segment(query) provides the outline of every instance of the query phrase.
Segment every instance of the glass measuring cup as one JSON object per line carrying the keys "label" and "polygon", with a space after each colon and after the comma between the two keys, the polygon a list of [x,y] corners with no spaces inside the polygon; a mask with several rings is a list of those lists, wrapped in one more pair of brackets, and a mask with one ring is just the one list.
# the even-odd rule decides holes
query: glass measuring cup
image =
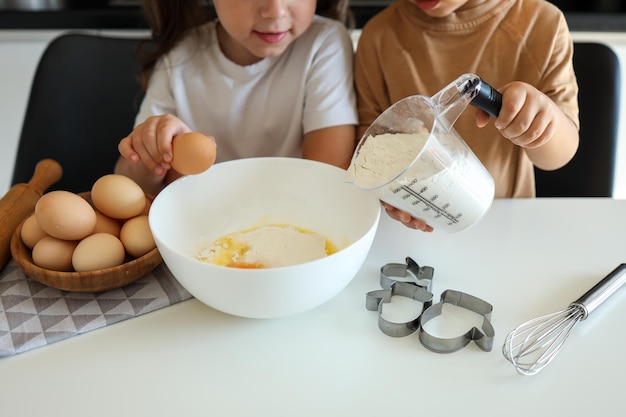
{"label": "glass measuring cup", "polygon": [[495,117],[499,114],[501,103],[501,94],[473,74],[464,74],[432,97],[417,95],[404,98],[388,108],[371,124],[361,139],[346,174],[346,180],[360,188],[376,192],[379,199],[426,222],[435,228],[451,233],[461,231],[475,224],[488,210],[493,202],[495,187],[493,178],[452,126],[469,103]]}

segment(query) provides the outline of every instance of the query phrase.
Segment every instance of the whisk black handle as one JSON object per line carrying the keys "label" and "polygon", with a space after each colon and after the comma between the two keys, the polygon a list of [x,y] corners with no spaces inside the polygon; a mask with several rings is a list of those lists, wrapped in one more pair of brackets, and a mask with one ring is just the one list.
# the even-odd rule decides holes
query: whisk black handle
{"label": "whisk black handle", "polygon": [[622,263],[578,299],[571,304],[571,306],[578,306],[584,310],[584,315],[581,320],[583,320],[607,299],[623,286],[626,282],[626,263]]}

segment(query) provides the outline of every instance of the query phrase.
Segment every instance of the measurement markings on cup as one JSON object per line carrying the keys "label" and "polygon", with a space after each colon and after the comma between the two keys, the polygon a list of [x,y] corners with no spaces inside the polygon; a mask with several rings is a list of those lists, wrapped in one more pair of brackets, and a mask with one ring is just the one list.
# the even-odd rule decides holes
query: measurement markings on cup
{"label": "measurement markings on cup", "polygon": [[408,194],[404,198],[414,197],[417,201],[414,202],[413,205],[417,205],[421,202],[426,205],[425,211],[428,210],[433,210],[437,213],[437,217],[443,217],[447,218],[451,222],[448,224],[455,224],[459,222],[459,218],[463,215],[461,213],[456,216],[453,215],[447,211],[449,204],[447,203],[440,207],[434,203],[438,196],[434,195],[431,199],[425,198],[422,194],[429,189],[428,187],[424,187],[418,192],[408,186],[402,186],[396,190],[396,192],[402,190]]}

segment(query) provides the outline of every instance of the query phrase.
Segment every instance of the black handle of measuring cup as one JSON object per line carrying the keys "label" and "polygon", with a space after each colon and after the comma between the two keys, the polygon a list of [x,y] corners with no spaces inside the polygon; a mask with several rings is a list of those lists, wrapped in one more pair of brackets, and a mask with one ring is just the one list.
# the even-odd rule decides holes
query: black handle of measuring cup
{"label": "black handle of measuring cup", "polygon": [[497,118],[501,109],[502,103],[502,94],[490,85],[481,79],[476,87],[477,93],[470,103],[470,104],[479,109],[484,111],[494,118]]}

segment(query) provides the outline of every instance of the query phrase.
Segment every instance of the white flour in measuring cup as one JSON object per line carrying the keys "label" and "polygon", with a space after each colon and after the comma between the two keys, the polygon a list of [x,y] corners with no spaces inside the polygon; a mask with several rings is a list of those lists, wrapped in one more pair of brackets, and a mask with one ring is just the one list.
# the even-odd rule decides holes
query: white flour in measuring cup
{"label": "white flour in measuring cup", "polygon": [[437,140],[429,140],[429,133],[386,133],[368,137],[361,145],[347,172],[346,179],[361,188],[376,190],[380,199],[416,217],[424,220],[433,227],[449,232],[456,232],[467,228],[479,220],[486,212],[492,204],[494,191],[493,179],[464,142],[438,135]]}

